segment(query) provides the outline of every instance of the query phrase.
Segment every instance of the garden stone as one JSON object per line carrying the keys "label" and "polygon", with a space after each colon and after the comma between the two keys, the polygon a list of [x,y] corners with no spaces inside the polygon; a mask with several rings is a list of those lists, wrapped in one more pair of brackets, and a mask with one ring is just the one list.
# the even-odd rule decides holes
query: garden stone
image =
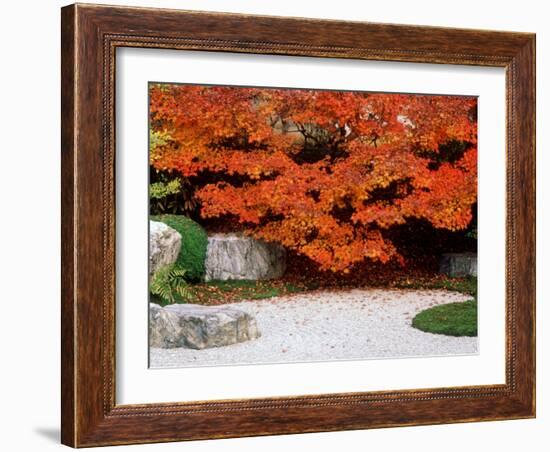
{"label": "garden stone", "polygon": [[176,230],[161,222],[150,221],[149,234],[149,276],[151,276],[162,267],[173,264],[176,260],[179,254],[181,247],[181,236]]}
{"label": "garden stone", "polygon": [[440,273],[446,274],[448,276],[452,277],[473,276],[477,276],[477,253],[447,253],[442,255],[440,263]]}
{"label": "garden stone", "polygon": [[167,348],[183,347],[201,350],[207,348],[224,346],[259,338],[260,334],[254,317],[245,312],[227,305],[215,306],[206,306],[191,304],[175,304],[164,307],[151,303],[149,315],[150,323],[150,347]]}
{"label": "garden stone", "polygon": [[207,254],[205,265],[206,270],[205,281],[216,280],[259,280],[280,278],[286,270],[286,253],[284,248],[277,244],[263,242],[240,234],[220,234],[210,235],[208,239]]}
{"label": "garden stone", "polygon": [[150,303],[149,310],[149,347],[166,348],[171,348],[179,346],[181,333],[181,329],[179,325],[179,318],[175,313],[165,310],[159,304]]}

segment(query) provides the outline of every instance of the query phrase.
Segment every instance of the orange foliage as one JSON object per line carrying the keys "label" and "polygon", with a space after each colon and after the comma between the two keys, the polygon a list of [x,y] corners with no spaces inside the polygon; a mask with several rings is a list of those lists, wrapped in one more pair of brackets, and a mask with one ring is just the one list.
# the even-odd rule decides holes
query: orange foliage
{"label": "orange foliage", "polygon": [[[477,198],[477,138],[476,99],[471,97],[304,90],[167,85],[152,85],[150,89],[150,116],[152,129],[170,138],[151,152],[151,164],[159,170],[174,171],[196,181],[196,195],[201,205],[201,217],[209,218],[231,215],[237,218],[246,232],[258,238],[279,243],[313,259],[325,270],[347,273],[353,264],[368,258],[384,262],[401,256],[384,234],[385,229],[413,218],[425,219],[438,228],[457,230],[466,228],[472,219],[471,208]],[[459,150],[452,155],[444,147],[452,144]]]}

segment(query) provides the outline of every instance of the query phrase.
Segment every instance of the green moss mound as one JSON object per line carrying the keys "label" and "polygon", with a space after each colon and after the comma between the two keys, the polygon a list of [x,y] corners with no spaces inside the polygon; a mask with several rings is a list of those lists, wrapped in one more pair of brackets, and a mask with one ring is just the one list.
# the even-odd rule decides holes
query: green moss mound
{"label": "green moss mound", "polygon": [[422,331],[432,333],[453,336],[477,336],[477,301],[470,300],[465,302],[451,303],[430,308],[421,312],[415,316],[412,322],[412,326]]}
{"label": "green moss mound", "polygon": [[150,216],[151,220],[161,222],[171,227],[180,233],[182,237],[181,249],[179,255],[175,264],[175,268],[186,270],[185,279],[192,282],[197,282],[202,280],[205,272],[205,262],[208,239],[205,230],[196,222],[182,215],[170,215],[156,215]]}

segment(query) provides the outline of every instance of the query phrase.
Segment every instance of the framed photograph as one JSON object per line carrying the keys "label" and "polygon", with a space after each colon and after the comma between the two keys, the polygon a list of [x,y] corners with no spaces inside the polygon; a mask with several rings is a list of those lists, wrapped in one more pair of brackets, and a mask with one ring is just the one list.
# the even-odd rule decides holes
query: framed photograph
{"label": "framed photograph", "polygon": [[535,38],[534,34],[76,4],[62,8],[62,443],[79,447],[524,418],[535,417]]}

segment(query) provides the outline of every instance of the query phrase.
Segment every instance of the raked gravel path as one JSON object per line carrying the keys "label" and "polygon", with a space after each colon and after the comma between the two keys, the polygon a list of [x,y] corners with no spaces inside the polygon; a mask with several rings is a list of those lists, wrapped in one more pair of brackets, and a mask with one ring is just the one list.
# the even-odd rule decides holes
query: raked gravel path
{"label": "raked gravel path", "polygon": [[412,319],[419,312],[429,307],[447,303],[465,301],[471,297],[460,293],[441,290],[412,290],[352,289],[354,290],[313,292],[264,300],[239,302],[232,305],[255,316],[262,335],[259,339],[223,347],[197,350],[183,348],[169,349],[151,348],[150,365],[155,368],[291,362],[301,362],[401,357],[477,354],[477,337],[453,337],[422,332],[410,326]]}

